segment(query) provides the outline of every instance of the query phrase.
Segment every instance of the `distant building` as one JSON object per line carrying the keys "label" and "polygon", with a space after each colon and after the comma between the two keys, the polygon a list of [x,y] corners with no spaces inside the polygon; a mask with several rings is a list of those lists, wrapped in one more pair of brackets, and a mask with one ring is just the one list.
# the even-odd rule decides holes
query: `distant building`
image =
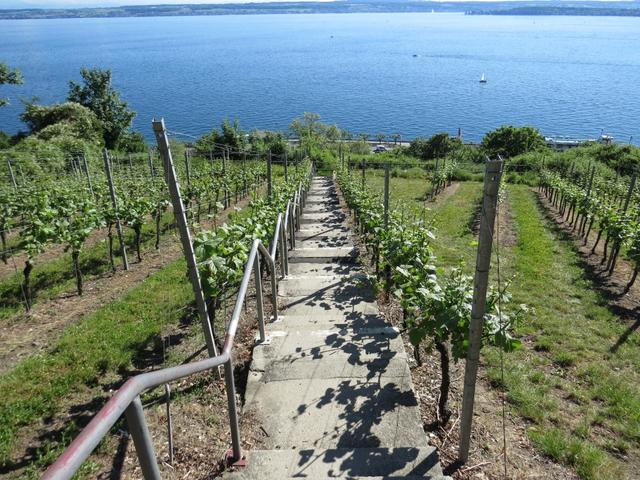
{"label": "distant building", "polygon": [[600,138],[578,138],[563,136],[545,137],[545,142],[548,147],[558,151],[563,151],[583,145],[596,143],[608,145],[614,143],[614,137],[610,135],[601,134]]}

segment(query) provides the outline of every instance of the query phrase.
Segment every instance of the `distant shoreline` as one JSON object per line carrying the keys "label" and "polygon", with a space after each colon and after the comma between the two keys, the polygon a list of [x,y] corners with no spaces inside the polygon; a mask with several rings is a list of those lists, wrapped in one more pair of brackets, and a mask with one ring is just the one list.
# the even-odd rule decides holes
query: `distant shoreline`
{"label": "distant shoreline", "polygon": [[590,16],[621,16],[636,17],[640,16],[640,1],[628,2],[607,2],[607,6],[603,7],[601,2],[588,1],[579,3],[567,2],[542,5],[540,1],[526,2],[442,2],[411,0],[407,1],[389,0],[341,0],[337,1],[286,2],[175,5],[153,5],[93,8],[43,9],[0,9],[0,20],[54,19],[77,18],[114,18],[241,15],[284,14],[373,13],[455,13],[475,15],[567,15]]}
{"label": "distant shoreline", "polygon": [[578,7],[563,7],[543,6],[525,7],[518,7],[501,10],[482,10],[465,12],[469,15],[526,16],[591,16],[624,17],[640,17],[640,9],[636,8],[611,8],[589,7],[582,8]]}

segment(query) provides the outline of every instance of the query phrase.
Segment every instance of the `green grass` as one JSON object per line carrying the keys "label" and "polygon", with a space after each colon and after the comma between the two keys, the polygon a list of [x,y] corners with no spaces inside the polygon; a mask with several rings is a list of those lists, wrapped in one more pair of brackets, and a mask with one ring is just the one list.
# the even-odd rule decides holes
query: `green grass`
{"label": "green grass", "polygon": [[[471,272],[474,266],[472,262],[475,257],[476,247],[476,240],[471,228],[471,221],[472,213],[481,197],[482,185],[476,182],[461,182],[455,194],[439,202],[433,203],[425,200],[427,194],[430,190],[429,182],[420,178],[390,178],[390,203],[392,207],[399,208],[405,204],[422,211],[426,208],[423,216],[432,223],[436,236],[436,240],[433,244],[434,253],[438,259],[438,264],[449,267],[463,264],[466,271]],[[370,174],[366,179],[368,186],[382,194],[384,186],[384,178],[381,173],[376,175]],[[416,213],[407,213],[408,218]]]}
{"label": "green grass", "polygon": [[[536,423],[536,427],[529,432],[532,440],[547,456],[572,466],[584,479],[621,478],[622,464],[608,452],[610,443],[616,439],[632,444],[636,450],[640,445],[640,395],[637,389],[640,367],[639,338],[633,337],[614,354],[610,349],[626,328],[607,307],[607,302],[587,277],[572,241],[563,237],[543,216],[530,189],[523,186],[510,186],[509,193],[518,239],[513,252],[513,268],[517,275],[512,286],[515,301],[534,307],[535,313],[527,323],[518,328],[518,333],[534,337],[523,350],[509,355],[503,388],[507,390],[509,400],[518,413]],[[485,353],[490,378],[498,375],[498,353],[488,349]],[[591,415],[594,410],[600,412],[597,416]]]}
{"label": "green grass", "polygon": [[[616,351],[610,351],[628,327],[608,307],[608,301],[585,274],[585,269],[571,239],[567,239],[545,218],[532,190],[525,185],[510,185],[508,189],[508,197],[518,242],[512,247],[501,246],[501,267],[504,279],[514,275],[510,289],[515,304],[526,303],[535,312],[515,331],[524,341],[524,349],[506,355],[504,376],[500,368],[500,354],[494,349],[483,349],[487,375],[494,388],[505,390],[513,411],[534,425],[530,430],[531,441],[546,455],[575,469],[583,479],[625,478],[635,473],[620,454],[631,451],[637,458],[640,442],[640,340],[634,333]],[[437,203],[427,215],[433,222],[436,238],[433,245],[438,265],[449,267],[464,263],[469,274],[473,270],[477,246],[470,225],[481,194],[481,183],[463,181],[454,195]],[[426,188],[422,179],[392,179],[392,198],[399,198],[421,209]],[[382,192],[382,177],[369,176],[367,183]],[[495,261],[491,278],[496,276]]]}
{"label": "green grass", "polygon": [[52,352],[30,357],[8,373],[0,377],[0,395],[3,399],[0,409],[0,463],[8,463],[18,433],[40,419],[55,414],[59,409],[64,398],[83,386],[97,384],[101,377],[109,373],[127,373],[132,367],[132,363],[140,352],[156,342],[164,327],[170,324],[177,324],[184,313],[182,308],[192,300],[192,292],[185,275],[186,263],[180,259],[151,276],[120,299],[102,308],[79,323],[67,329]]}

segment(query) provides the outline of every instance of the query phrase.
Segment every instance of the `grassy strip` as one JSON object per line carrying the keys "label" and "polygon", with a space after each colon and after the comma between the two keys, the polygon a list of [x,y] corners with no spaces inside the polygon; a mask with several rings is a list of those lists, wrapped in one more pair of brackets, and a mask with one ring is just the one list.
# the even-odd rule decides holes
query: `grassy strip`
{"label": "grassy strip", "polygon": [[[625,455],[637,456],[640,439],[640,396],[635,387],[640,381],[640,339],[633,335],[616,350],[611,349],[628,329],[607,306],[608,302],[588,279],[572,241],[553,231],[554,226],[545,220],[531,190],[524,186],[509,186],[509,196],[518,242],[514,248],[501,248],[503,279],[517,274],[510,289],[516,302],[534,307],[536,314],[516,332],[523,338],[525,349],[507,355],[504,382],[499,368],[500,360],[497,350],[483,350],[490,380],[495,387],[507,389],[509,401],[519,415],[533,423],[529,435],[533,443],[551,459],[571,465],[583,479],[625,478]],[[454,194],[435,206],[428,215],[433,220],[437,237],[433,245],[439,265],[452,267],[464,262],[466,271],[472,272],[476,250],[475,238],[470,227],[482,187],[480,183],[463,182]],[[392,198],[400,198],[418,207],[422,205],[421,196],[425,190],[421,180],[395,178],[392,182]],[[382,192],[382,179],[371,177],[366,181]]]}
{"label": "grassy strip", "polygon": [[125,295],[122,299],[105,306],[76,325],[68,328],[52,352],[31,357],[22,362],[13,370],[0,378],[0,397],[4,399],[0,407],[0,464],[7,464],[15,444],[16,436],[21,428],[32,424],[39,419],[54,414],[59,408],[62,399],[79,386],[96,384],[101,377],[110,372],[127,372],[139,351],[156,341],[164,326],[177,323],[184,313],[181,309],[193,299],[190,286],[185,276],[186,263],[180,259],[152,275]]}
{"label": "grassy strip", "polygon": [[519,327],[518,332],[525,340],[525,349],[509,355],[503,382],[499,366],[499,354],[491,350],[486,351],[485,358],[489,366],[488,375],[493,384],[507,390],[509,401],[518,413],[536,425],[528,431],[532,442],[553,459],[573,466],[581,477],[587,479],[610,478],[624,478],[623,455],[640,445],[640,394],[631,386],[639,384],[640,354],[638,337],[631,338],[614,353],[611,348],[627,329],[607,307],[607,301],[587,278],[572,241],[550,231],[553,227],[544,219],[531,190],[521,186],[512,186],[509,193],[518,235],[518,242],[514,250],[514,269],[518,273],[511,289],[517,302],[525,303],[534,308],[537,314],[526,324]]}
{"label": "grassy strip", "polygon": [[[447,198],[436,206],[429,202],[425,203],[425,195],[430,189],[429,182],[423,179],[407,178],[391,178],[390,185],[390,204],[396,209],[403,203],[421,210],[426,206],[427,210],[424,214],[432,223],[437,237],[433,247],[439,265],[448,266],[459,266],[463,261],[465,270],[472,272],[474,266],[472,262],[475,257],[476,247],[476,239],[471,228],[471,220],[472,214],[481,196],[482,184],[475,182],[461,182],[455,194]],[[380,175],[369,175],[366,181],[369,186],[382,194],[384,178]]]}

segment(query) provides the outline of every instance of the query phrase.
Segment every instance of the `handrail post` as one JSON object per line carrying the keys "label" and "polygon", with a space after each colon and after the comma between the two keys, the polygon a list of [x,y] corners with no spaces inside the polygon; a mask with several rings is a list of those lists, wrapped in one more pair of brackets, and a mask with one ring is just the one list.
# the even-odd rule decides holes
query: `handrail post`
{"label": "handrail post", "polygon": [[232,440],[232,452],[233,460],[237,462],[242,460],[242,454],[238,416],[236,401],[236,394],[232,358],[230,357],[228,361],[224,364],[225,380],[225,387],[227,395],[230,424],[230,429]]}
{"label": "handrail post", "polygon": [[289,272],[288,263],[288,250],[286,240],[286,225],[283,223],[281,226],[279,234],[281,238],[280,242],[281,254],[281,259],[283,272],[283,276],[288,276]]}
{"label": "handrail post", "polygon": [[138,395],[127,408],[125,414],[131,436],[133,437],[135,447],[140,463],[144,479],[147,480],[160,480],[161,477],[149,431],[147,426],[141,401]]}
{"label": "handrail post", "polygon": [[290,230],[289,234],[290,238],[291,248],[293,250],[295,250],[296,246],[295,229],[295,220],[293,214],[294,213],[290,211],[289,213],[288,226]]}
{"label": "handrail post", "polygon": [[[278,287],[277,286],[277,281],[275,267],[275,261],[272,265],[273,271],[271,277],[272,300],[273,316],[273,321],[277,321],[278,319],[277,291]],[[263,330],[264,328],[264,322],[263,324]]]}
{"label": "handrail post", "polygon": [[260,338],[260,342],[265,342],[266,338],[264,323],[264,310],[263,301],[262,284],[260,264],[260,254],[258,253],[255,258],[253,267],[254,267],[255,284],[256,294],[256,299],[258,315],[258,322]]}

